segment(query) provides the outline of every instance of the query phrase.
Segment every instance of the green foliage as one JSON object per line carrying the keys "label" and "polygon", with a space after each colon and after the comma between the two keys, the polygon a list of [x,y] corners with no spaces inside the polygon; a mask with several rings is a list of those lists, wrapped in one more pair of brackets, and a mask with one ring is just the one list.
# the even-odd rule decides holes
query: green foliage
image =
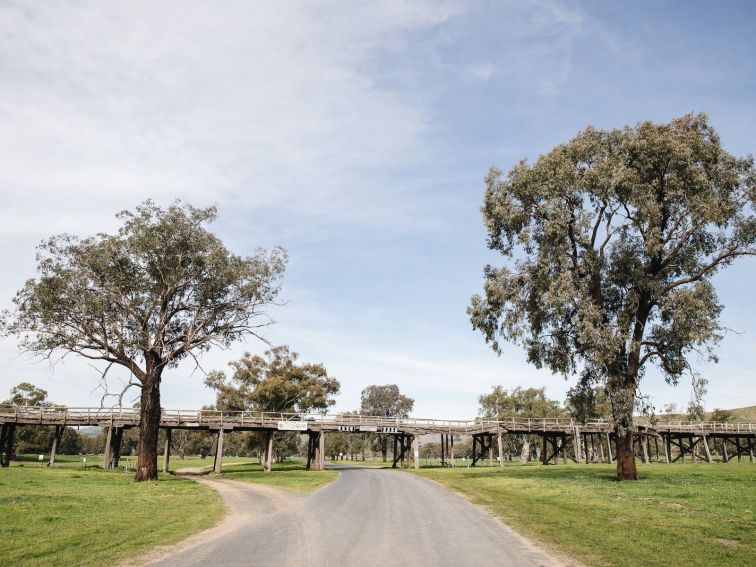
{"label": "green foliage", "polygon": [[592,387],[584,382],[580,382],[569,390],[566,405],[567,410],[574,419],[582,423],[590,419],[607,419],[611,417],[611,404],[604,387],[600,386]]}
{"label": "green foliage", "polygon": [[512,416],[537,418],[552,417],[562,417],[564,413],[558,401],[548,399],[545,394],[545,388],[525,388],[517,387],[510,391],[505,390],[502,386],[495,386],[490,393],[479,397],[480,408],[479,412],[482,416],[493,419],[502,419]]}
{"label": "green foliage", "polygon": [[325,410],[336,402],[332,397],[340,391],[340,384],[337,379],[328,376],[326,369],[322,364],[297,364],[298,354],[290,351],[287,346],[279,346],[266,351],[264,356],[246,354],[239,360],[228,363],[235,370],[229,380],[222,371],[215,371],[208,374],[205,383],[217,391],[217,408],[223,411],[261,411],[284,412],[306,412],[314,410]]}
{"label": "green foliage", "polygon": [[732,411],[724,409],[716,408],[708,415],[708,421],[715,422],[726,422],[735,421],[735,415]]}
{"label": "green foliage", "polygon": [[556,147],[530,165],[523,161],[514,166],[505,178],[496,167],[489,171],[483,211],[489,247],[513,262],[507,267],[485,267],[483,296],[474,295],[468,310],[472,323],[498,353],[500,339],[523,345],[532,364],[566,375],[579,372],[586,385],[604,381],[619,431],[625,438],[631,423],[636,391],[646,362],[656,364],[668,381],[675,384],[689,368],[688,355],[699,351],[714,360],[713,347],[721,339],[719,316],[721,309],[712,281],[714,274],[741,256],[756,254],[756,176],[752,157],[736,158],[725,151],[706,116],[689,114],[663,125],[646,122],[607,132],[589,127],[569,142]]}
{"label": "green foliage", "polygon": [[[360,413],[364,415],[404,418],[408,417],[414,405],[414,399],[401,394],[398,386],[394,384],[385,385],[371,385],[361,391],[361,402]],[[380,452],[385,461],[388,450],[388,435],[371,435],[371,445],[374,450]]]}
{"label": "green foliage", "polygon": [[215,220],[216,208],[199,209],[179,202],[164,210],[148,200],[132,211],[122,211],[118,216],[124,223],[116,235],[101,234],[84,239],[66,234],[51,237],[40,245],[38,257],[39,278],[29,280],[15,297],[16,311],[4,313],[3,332],[19,334],[24,351],[46,355],[58,350],[125,366],[140,380],[144,378],[146,364],[151,361],[163,367],[173,366],[189,354],[209,349],[213,345],[226,346],[268,323],[261,310],[277,296],[286,261],[284,250],[276,249],[270,253],[260,251],[253,257],[244,258],[230,253],[219,239],[202,226]]}
{"label": "green foliage", "polygon": [[653,464],[639,466],[643,479],[636,483],[613,482],[611,465],[509,466],[502,470],[497,467],[489,468],[422,469],[414,473],[436,481],[494,514],[522,534],[538,541],[548,550],[574,559],[581,565],[608,567],[665,567],[669,565],[735,567],[752,564],[756,551],[756,523],[753,512],[756,507],[756,493],[752,488],[755,474],[752,464],[700,464],[679,465]]}
{"label": "green foliage", "polygon": [[[54,427],[38,425],[25,425],[18,428],[15,435],[15,454],[29,453],[49,455],[54,434]],[[10,389],[10,397],[1,404],[5,405],[54,407],[57,405],[47,399],[47,391],[27,382],[22,382]],[[79,454],[84,448],[83,440],[76,430],[70,427],[65,427],[56,452],[60,454]]]}
{"label": "green foliage", "polygon": [[1,403],[19,406],[49,406],[53,405],[47,399],[47,391],[27,382],[23,382],[10,389],[10,397]]}

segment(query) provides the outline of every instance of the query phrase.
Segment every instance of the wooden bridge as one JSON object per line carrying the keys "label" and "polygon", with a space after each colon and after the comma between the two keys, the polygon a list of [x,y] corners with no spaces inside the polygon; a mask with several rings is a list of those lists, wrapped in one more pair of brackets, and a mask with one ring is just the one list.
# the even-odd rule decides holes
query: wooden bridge
{"label": "wooden bridge", "polygon": [[[503,466],[503,440],[505,435],[536,435],[542,439],[541,461],[545,464],[559,460],[579,462],[613,461],[614,425],[608,420],[592,420],[580,423],[568,418],[530,418],[514,417],[497,420],[478,418],[471,420],[448,420],[388,417],[348,414],[315,414],[264,412],[223,412],[212,410],[163,410],[160,425],[167,432],[163,468],[167,471],[172,429],[207,430],[217,435],[215,469],[220,472],[224,434],[233,431],[263,431],[266,435],[264,462],[270,463],[273,431],[295,431],[308,436],[308,468],[323,469],[325,433],[330,432],[366,433],[392,435],[394,440],[393,466],[412,462],[419,469],[419,435],[441,435],[441,465],[454,465],[454,436],[470,435],[473,441],[471,466],[486,458],[492,465],[494,460],[494,437],[498,442],[499,462]],[[712,461],[709,441],[720,444],[719,451],[725,461],[737,457],[740,461],[747,453],[752,463],[756,437],[756,423],[740,423],[659,421],[637,418],[634,427],[637,454],[644,462],[657,461],[674,462],[688,455],[695,461],[702,446],[704,459]],[[0,406],[0,464],[7,467],[13,451],[16,427],[27,425],[41,425],[55,427],[49,464],[54,464],[56,448],[66,426],[99,426],[107,431],[105,466],[117,467],[123,430],[140,425],[139,410],[127,408],[91,408]],[[678,451],[673,459],[673,447]]]}

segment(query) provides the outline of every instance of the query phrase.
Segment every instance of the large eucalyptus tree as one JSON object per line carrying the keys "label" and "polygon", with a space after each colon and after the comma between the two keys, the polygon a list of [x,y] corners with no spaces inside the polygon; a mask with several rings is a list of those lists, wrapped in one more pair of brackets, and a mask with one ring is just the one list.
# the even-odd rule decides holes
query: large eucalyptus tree
{"label": "large eucalyptus tree", "polygon": [[259,336],[260,328],[272,322],[266,311],[278,294],[287,254],[279,247],[269,252],[258,250],[251,258],[234,255],[204,226],[216,219],[216,208],[200,209],[178,202],[164,209],[147,200],[132,212],[122,211],[117,217],[124,222],[116,235],[102,234],[83,239],[66,234],[51,237],[39,246],[37,278],[28,280],[14,298],[15,309],[2,314],[0,333],[19,335],[21,350],[43,356],[72,353],[103,363],[103,381],[114,364],[128,369],[133,379],[127,384],[141,389],[139,447],[136,480],[157,479],[157,445],[161,411],[160,387],[163,371],[214,346],[226,347],[245,336]]}
{"label": "large eucalyptus tree", "polygon": [[713,348],[721,339],[720,306],[712,280],[715,273],[739,257],[756,254],[756,176],[752,157],[737,158],[725,151],[705,114],[688,114],[663,125],[647,122],[607,132],[589,127],[566,144],[560,145],[530,164],[520,161],[505,177],[494,167],[488,174],[483,212],[489,247],[509,259],[509,267],[485,267],[483,296],[474,295],[468,310],[473,327],[482,331],[487,342],[500,353],[499,340],[511,341],[526,348],[529,362],[562,374],[579,374],[583,382],[603,382],[610,398],[618,442],[617,478],[637,479],[632,440],[633,411],[640,381],[648,364],[655,364],[669,383],[676,384],[683,374],[693,371],[687,357],[694,351],[715,359]]}

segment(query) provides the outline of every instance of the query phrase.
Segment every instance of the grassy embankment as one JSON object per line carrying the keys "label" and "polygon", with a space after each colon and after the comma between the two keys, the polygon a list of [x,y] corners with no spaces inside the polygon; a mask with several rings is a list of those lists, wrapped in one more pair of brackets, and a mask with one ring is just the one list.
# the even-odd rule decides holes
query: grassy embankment
{"label": "grassy embankment", "polygon": [[16,462],[0,472],[0,539],[3,543],[1,564],[21,567],[43,565],[69,566],[86,565],[90,566],[109,565],[157,546],[174,543],[194,533],[212,526],[223,514],[223,503],[213,490],[196,483],[162,474],[160,482],[134,483],[132,474],[121,471],[106,471],[92,465],[89,457],[86,470],[82,465],[81,458],[60,456],[55,468],[40,467],[35,460]]}
{"label": "grassy embankment", "polygon": [[641,481],[621,483],[613,480],[615,468],[609,465],[511,466],[504,469],[486,468],[427,469],[413,472],[438,482],[490,511],[522,534],[542,543],[547,549],[573,557],[587,565],[624,567],[682,565],[687,567],[752,565],[756,560],[756,466],[749,464],[700,464],[677,465],[655,464],[639,465]]}

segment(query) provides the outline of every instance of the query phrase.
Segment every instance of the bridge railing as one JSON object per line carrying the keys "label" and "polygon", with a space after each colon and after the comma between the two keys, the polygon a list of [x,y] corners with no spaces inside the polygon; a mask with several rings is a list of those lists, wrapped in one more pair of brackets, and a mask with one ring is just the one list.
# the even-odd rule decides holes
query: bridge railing
{"label": "bridge railing", "polygon": [[[362,426],[412,428],[421,431],[460,433],[471,433],[500,430],[518,432],[574,431],[576,427],[582,430],[608,432],[613,431],[613,422],[602,419],[592,419],[582,423],[569,418],[525,418],[517,416],[507,417],[498,420],[481,417],[470,420],[445,420],[421,418],[403,418],[344,413],[339,414],[243,411],[226,412],[215,410],[174,410],[162,409],[161,422],[167,426],[192,426],[213,427],[254,425],[260,427],[276,428],[279,421],[303,421],[322,426]],[[48,423],[91,424],[115,423],[131,425],[138,425],[140,420],[140,409],[119,407],[107,408],[53,406],[24,406],[0,405],[0,419],[11,421]],[[635,424],[662,433],[669,432],[699,434],[756,433],[756,424],[739,422],[652,421],[645,418],[638,418]]]}

